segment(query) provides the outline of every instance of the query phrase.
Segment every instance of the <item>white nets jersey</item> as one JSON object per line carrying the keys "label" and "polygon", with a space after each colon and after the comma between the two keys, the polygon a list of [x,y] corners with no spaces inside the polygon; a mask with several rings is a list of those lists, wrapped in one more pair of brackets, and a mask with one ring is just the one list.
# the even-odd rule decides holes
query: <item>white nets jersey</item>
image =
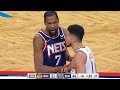
{"label": "white nets jersey", "polygon": [[[95,60],[92,52],[86,45],[85,48],[80,48],[76,51],[81,51],[85,53],[87,57],[86,66],[86,73],[96,73],[95,62]],[[75,73],[75,69],[73,69],[72,68],[71,73]]]}

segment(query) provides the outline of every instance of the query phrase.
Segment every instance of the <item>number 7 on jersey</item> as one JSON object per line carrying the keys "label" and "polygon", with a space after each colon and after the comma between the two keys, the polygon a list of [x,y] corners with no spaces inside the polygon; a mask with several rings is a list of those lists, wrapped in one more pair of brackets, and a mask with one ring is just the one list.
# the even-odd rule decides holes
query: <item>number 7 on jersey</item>
{"label": "number 7 on jersey", "polygon": [[58,65],[60,61],[61,57],[61,55],[57,55],[56,54],[55,59],[57,59],[56,65]]}

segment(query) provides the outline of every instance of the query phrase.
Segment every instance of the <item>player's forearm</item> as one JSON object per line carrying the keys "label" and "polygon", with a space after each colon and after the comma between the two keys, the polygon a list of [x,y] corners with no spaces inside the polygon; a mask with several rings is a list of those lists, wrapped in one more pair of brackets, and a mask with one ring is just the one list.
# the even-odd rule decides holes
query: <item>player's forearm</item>
{"label": "player's forearm", "polygon": [[36,70],[37,73],[55,73],[60,72],[63,67],[64,66],[60,66],[54,67],[42,65],[43,66],[41,66],[38,68]]}

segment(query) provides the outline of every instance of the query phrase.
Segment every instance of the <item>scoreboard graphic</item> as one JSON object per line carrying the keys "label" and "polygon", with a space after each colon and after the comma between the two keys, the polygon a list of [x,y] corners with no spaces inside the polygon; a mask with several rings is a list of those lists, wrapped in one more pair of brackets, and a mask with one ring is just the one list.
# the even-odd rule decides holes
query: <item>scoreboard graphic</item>
{"label": "scoreboard graphic", "polygon": [[61,73],[51,74],[45,73],[47,74],[43,73],[45,74],[40,73],[34,74],[33,73],[29,73],[28,75],[27,73],[27,78],[30,79],[98,79],[99,78],[99,74],[67,74]]}
{"label": "scoreboard graphic", "polygon": [[32,72],[18,71],[7,71],[9,72],[5,71],[0,71],[0,79],[120,79],[120,73],[112,73],[108,72],[110,73],[102,72],[94,74],[83,74],[85,73],[81,74],[82,73],[75,74],[71,73],[73,74],[69,73],[38,73]]}

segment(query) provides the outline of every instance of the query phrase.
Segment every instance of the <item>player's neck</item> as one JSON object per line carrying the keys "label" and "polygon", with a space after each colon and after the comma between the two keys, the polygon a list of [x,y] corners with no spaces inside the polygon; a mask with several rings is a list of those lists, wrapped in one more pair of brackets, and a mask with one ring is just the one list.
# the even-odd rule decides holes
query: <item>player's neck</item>
{"label": "player's neck", "polygon": [[75,42],[72,46],[72,47],[75,53],[79,48],[84,48],[85,47],[82,43],[78,42]]}

